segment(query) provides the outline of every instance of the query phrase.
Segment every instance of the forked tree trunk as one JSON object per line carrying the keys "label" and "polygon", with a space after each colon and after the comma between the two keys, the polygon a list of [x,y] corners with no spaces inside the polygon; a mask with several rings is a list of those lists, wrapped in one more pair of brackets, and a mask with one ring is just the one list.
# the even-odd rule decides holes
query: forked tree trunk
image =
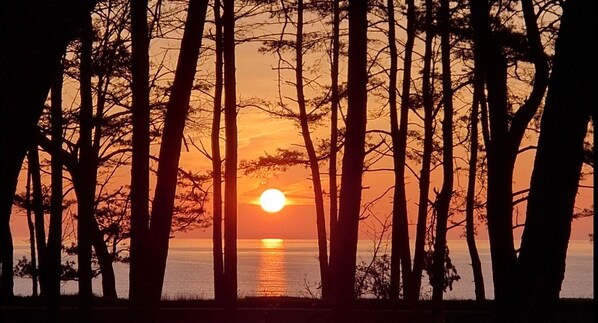
{"label": "forked tree trunk", "polygon": [[413,1],[407,1],[407,39],[405,44],[404,57],[400,123],[397,114],[397,64],[398,56],[395,33],[394,0],[387,0],[387,6],[389,26],[389,34],[388,38],[390,51],[389,105],[391,120],[391,130],[393,153],[394,175],[395,184],[394,188],[392,226],[392,237],[390,291],[390,298],[396,300],[399,296],[401,275],[403,280],[403,292],[405,297],[410,296],[413,288],[410,247],[409,243],[408,220],[405,180],[406,148],[407,144],[408,114],[410,107],[410,90],[412,57],[415,34],[415,10]]}
{"label": "forked tree trunk", "polygon": [[488,122],[484,119],[482,125],[489,125],[488,129],[482,130],[489,135],[484,136],[487,149],[488,171],[487,206],[487,215],[495,298],[499,306],[512,302],[515,291],[513,280],[516,270],[516,253],[513,239],[512,198],[512,188],[513,172],[520,144],[528,124],[536,113],[545,93],[549,73],[547,58],[543,50],[532,1],[524,0],[522,6],[531,60],[535,67],[534,83],[527,100],[513,114],[508,100],[507,75],[507,61],[496,35],[492,31],[490,15],[490,4],[486,1],[470,1],[472,29],[473,27],[475,64],[480,66],[486,86],[488,103]]}
{"label": "forked tree trunk", "polygon": [[531,179],[525,227],[522,238],[520,257],[518,261],[518,294],[522,296],[520,303],[524,306],[518,314],[524,315],[527,322],[550,322],[555,316],[566,265],[566,254],[571,231],[571,223],[584,155],[584,140],[591,114],[595,109],[596,96],[594,75],[586,70],[589,62],[594,61],[593,46],[595,40],[593,32],[595,5],[592,1],[571,0],[565,4],[558,39],[556,43],[553,69],[540,127],[540,135]]}

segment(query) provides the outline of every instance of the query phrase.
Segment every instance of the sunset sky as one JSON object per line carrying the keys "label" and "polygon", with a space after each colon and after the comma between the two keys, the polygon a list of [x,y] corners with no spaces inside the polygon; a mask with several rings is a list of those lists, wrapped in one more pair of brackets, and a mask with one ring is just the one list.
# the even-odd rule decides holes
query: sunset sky
{"label": "sunset sky", "polygon": [[[245,175],[239,172],[239,185],[238,238],[316,238],[315,216],[312,189],[308,170],[301,167],[293,167],[283,173],[271,173],[267,178]],[[267,153],[274,153],[277,148],[297,149],[303,151],[300,130],[291,121],[274,118],[253,107],[242,108],[238,116],[239,160],[253,159]],[[277,96],[276,78],[277,74],[273,68],[276,64],[276,56],[269,54],[261,54],[257,52],[259,44],[242,44],[237,47],[237,93],[240,101],[253,98],[276,100]],[[387,171],[365,173],[362,205],[374,199],[393,185],[391,172]],[[272,214],[263,211],[258,203],[259,196],[266,188],[279,188],[287,196],[288,204],[280,212]],[[528,187],[533,155],[531,151],[520,155],[515,172],[514,192]],[[199,170],[208,170],[211,162],[198,152],[191,149],[182,153],[180,166],[186,169]],[[415,223],[419,190],[417,186],[417,179],[408,171],[406,180],[409,205],[409,218]],[[573,221],[572,239],[588,239],[588,234],[593,233],[593,216]],[[15,209],[12,218],[13,236],[24,237],[28,235],[24,213]],[[390,215],[392,196],[392,190],[373,207],[373,213],[381,219]],[[593,208],[593,188],[580,188],[577,203],[578,208]],[[179,238],[211,238],[211,228],[174,235]],[[369,121],[368,127],[388,130],[388,117],[384,115]],[[430,191],[439,190],[442,183],[441,169],[439,167],[433,174],[433,183]],[[320,127],[312,134],[315,139],[327,139],[330,131],[325,127]],[[209,128],[202,134],[187,133],[200,141],[209,146]],[[207,57],[200,67],[199,74],[213,70],[213,60]],[[379,98],[369,97],[368,108],[372,111],[379,110],[382,105]],[[457,228],[449,231],[449,239],[459,239],[464,229]],[[368,239],[371,232],[370,226],[362,225],[361,239]],[[464,176],[456,179],[455,187],[466,187],[465,171],[461,171]],[[487,235],[485,225],[478,226],[478,239],[486,239]],[[522,219],[525,214],[525,203],[518,205],[518,213]],[[321,70],[323,84],[327,82],[328,69]],[[584,185],[593,186],[593,176],[589,177],[583,181]],[[18,191],[23,191],[25,179],[22,173]],[[292,88],[286,87],[286,94],[292,98],[295,94]],[[530,134],[527,144],[536,142],[536,134]],[[458,166],[466,168],[466,160],[457,161]],[[412,164],[414,170],[419,174],[420,165]],[[390,160],[385,160],[378,169],[390,164]],[[464,214],[457,214],[454,219],[458,221],[463,218]],[[325,190],[327,190],[327,176],[323,176]],[[199,104],[211,104],[200,99]],[[410,236],[414,240],[413,225]],[[327,172],[327,166],[323,166],[322,171]],[[121,180],[125,181],[129,179],[122,176]],[[341,81],[346,81],[341,75]],[[467,158],[461,153],[460,157]]]}

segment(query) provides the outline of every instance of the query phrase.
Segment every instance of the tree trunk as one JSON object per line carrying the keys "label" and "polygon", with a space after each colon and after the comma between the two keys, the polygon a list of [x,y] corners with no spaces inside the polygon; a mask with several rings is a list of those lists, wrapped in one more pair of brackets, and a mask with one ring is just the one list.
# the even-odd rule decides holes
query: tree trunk
{"label": "tree trunk", "polygon": [[151,319],[149,311],[145,311],[149,302],[148,282],[150,278],[146,269],[149,264],[150,255],[149,240],[149,174],[150,140],[149,136],[150,118],[149,93],[149,38],[147,16],[148,0],[131,0],[131,29],[132,51],[131,66],[132,80],[132,123],[133,127],[132,142],[131,185],[131,240],[129,286],[129,315],[132,322],[145,323]]}
{"label": "tree trunk", "polygon": [[40,260],[38,266],[39,270],[40,290],[42,295],[46,295],[46,264],[44,260],[46,259],[46,245],[45,222],[42,187],[41,178],[41,172],[39,158],[38,146],[34,143],[29,151],[28,157],[29,167],[28,171],[31,176],[32,186],[32,205],[35,221],[35,230],[37,246],[37,253]]}
{"label": "tree trunk", "polygon": [[554,316],[565,272],[567,247],[570,236],[572,219],[584,154],[583,146],[589,120],[592,112],[595,108],[595,99],[594,76],[587,69],[588,63],[594,60],[592,48],[594,42],[593,29],[595,6],[593,1],[579,1],[571,0],[564,5],[560,31],[556,45],[552,75],[540,126],[540,135],[531,179],[525,226],[522,238],[519,266],[518,287],[524,306],[521,312],[529,322],[549,322]]}
{"label": "tree trunk", "polygon": [[337,230],[331,245],[331,293],[336,319],[340,322],[349,318],[354,298],[354,290],[359,218],[361,206],[362,178],[364,157],[365,133],[367,118],[367,82],[368,78],[367,69],[367,3],[363,1],[350,1],[348,13],[349,17],[348,80],[348,106],[346,124],[345,152],[343,156],[339,210],[339,216]]}
{"label": "tree trunk", "polygon": [[49,319],[53,322],[58,322],[61,276],[62,229],[63,195],[62,168],[63,164],[61,156],[62,154],[62,131],[63,127],[62,110],[63,66],[61,61],[57,63],[56,71],[52,80],[51,89],[51,143],[52,147],[51,162],[51,205],[45,263],[46,265],[46,297],[49,313]]}
{"label": "tree trunk", "polygon": [[184,127],[189,108],[190,97],[197,66],[208,2],[207,0],[190,0],[173,84],[170,98],[166,107],[166,114],[160,149],[155,192],[152,207],[150,234],[152,239],[151,250],[153,260],[149,268],[151,281],[145,283],[150,285],[150,303],[157,311],[161,298],[170,236],[176,189],[177,179]]}
{"label": "tree trunk", "polygon": [[316,213],[316,219],[319,267],[320,271],[322,297],[327,299],[330,287],[329,283],[327,241],[326,233],[325,218],[324,199],[320,175],[320,171],[318,163],[318,159],[310,133],[307,110],[304,93],[303,74],[303,1],[298,0],[297,5],[297,11],[295,55],[296,60],[295,71],[295,84],[297,96],[297,102],[299,109],[299,120],[301,132],[307,153],[309,166],[311,173]]}
{"label": "tree trunk", "polygon": [[481,263],[475,240],[475,222],[474,213],[475,209],[476,181],[478,154],[478,124],[479,102],[481,94],[475,87],[474,92],[474,102],[472,106],[471,119],[470,117],[471,129],[470,134],[471,138],[470,147],[470,155],[468,177],[468,183],[466,197],[466,239],[469,252],[471,259],[471,263],[474,280],[474,288],[476,300],[485,300],[485,290],[483,277]]}
{"label": "tree trunk", "polygon": [[415,33],[415,10],[413,1],[407,1],[407,39],[405,44],[404,71],[402,87],[400,126],[398,122],[396,93],[397,73],[397,52],[395,32],[394,0],[387,0],[389,27],[390,68],[389,91],[389,102],[391,121],[391,133],[393,144],[393,155],[395,183],[393,205],[391,266],[390,289],[390,298],[395,300],[399,298],[400,282],[400,274],[402,269],[404,297],[411,296],[413,287],[408,226],[407,199],[406,197],[405,178],[406,150],[407,141],[408,115],[410,107],[410,89],[412,56]]}
{"label": "tree trunk", "polygon": [[215,56],[216,54],[215,70],[214,105],[211,134],[212,168],[213,172],[212,176],[213,190],[213,255],[214,277],[214,285],[215,301],[221,302],[224,295],[224,266],[223,262],[222,221],[222,160],[220,150],[220,132],[222,112],[223,69],[222,21],[220,12],[221,0],[215,0],[214,7],[215,41]]}
{"label": "tree trunk", "polygon": [[522,4],[531,58],[535,68],[534,83],[528,99],[515,113],[511,115],[508,99],[507,82],[507,61],[496,35],[493,34],[490,17],[490,4],[486,1],[471,1],[470,5],[474,38],[474,55],[477,65],[481,66],[487,91],[489,124],[488,135],[484,137],[486,141],[488,165],[487,211],[488,229],[491,253],[495,299],[499,306],[513,301],[514,286],[512,278],[515,273],[516,254],[513,240],[512,199],[512,188],[513,170],[521,141],[527,127],[542,101],[547,84],[548,74],[548,64],[542,45],[531,0],[525,0]]}
{"label": "tree trunk", "polygon": [[26,191],[25,203],[27,222],[29,234],[30,250],[31,263],[32,295],[35,299],[38,295],[38,270],[37,263],[36,248],[35,229],[32,216],[31,189],[31,173],[28,169]]}
{"label": "tree trunk", "polygon": [[338,128],[339,92],[338,84],[339,70],[339,55],[340,38],[339,33],[340,17],[339,0],[334,0],[332,11],[332,25],[333,33],[332,37],[331,74],[331,98],[330,145],[329,168],[329,179],[330,205],[329,216],[330,240],[332,241],[336,231],[336,224],[338,220],[338,199],[337,176],[337,156],[338,134]]}
{"label": "tree trunk", "polygon": [[223,58],[224,62],[225,128],[225,171],[224,178],[225,182],[224,207],[224,269],[225,295],[224,299],[225,313],[229,322],[236,322],[237,284],[237,166],[238,162],[237,149],[237,128],[236,119],[237,107],[236,98],[235,45],[234,32],[235,28],[234,5],[234,0],[224,0],[223,25]]}
{"label": "tree trunk", "polygon": [[92,167],[92,137],[93,119],[92,86],[91,82],[92,74],[92,61],[91,57],[93,32],[91,17],[88,17],[83,25],[81,33],[80,74],[80,88],[81,104],[79,116],[80,133],[78,142],[79,146],[79,188],[77,198],[77,207],[78,211],[77,222],[77,244],[78,280],[80,304],[80,321],[87,322],[91,321],[92,301],[92,253],[91,248],[92,234],[91,229],[95,199],[95,188],[96,180],[94,175],[95,171]]}
{"label": "tree trunk", "polygon": [[433,289],[432,300],[439,301],[443,300],[444,284],[444,268],[446,253],[446,238],[448,217],[453,188],[453,142],[452,138],[453,132],[453,105],[452,100],[453,94],[451,82],[451,64],[449,31],[450,27],[449,0],[441,0],[438,20],[440,25],[441,49],[442,81],[444,117],[442,124],[443,150],[443,184],[436,203],[436,224],[431,283]]}
{"label": "tree trunk", "polygon": [[97,1],[50,1],[34,5],[24,2],[5,2],[1,15],[3,40],[11,45],[10,50],[5,51],[4,56],[6,62],[3,74],[11,81],[4,85],[0,96],[2,109],[0,111],[1,153],[0,186],[0,262],[2,262],[2,274],[0,282],[0,303],[9,302],[13,294],[13,253],[12,235],[10,229],[10,217],[13,199],[21,166],[27,150],[37,131],[36,127],[49,89],[54,69],[69,42],[73,39],[85,16],[89,13]]}
{"label": "tree trunk", "polygon": [[425,261],[425,249],[430,181],[431,164],[433,148],[433,130],[434,106],[431,79],[432,43],[434,38],[433,23],[433,5],[431,0],[426,0],[425,4],[426,8],[425,15],[425,30],[426,32],[425,41],[424,64],[422,74],[422,94],[424,114],[424,118],[423,122],[424,132],[422,159],[422,164],[420,173],[419,188],[418,217],[416,231],[415,249],[413,263],[413,294],[410,300],[418,300],[420,295],[422,277]]}

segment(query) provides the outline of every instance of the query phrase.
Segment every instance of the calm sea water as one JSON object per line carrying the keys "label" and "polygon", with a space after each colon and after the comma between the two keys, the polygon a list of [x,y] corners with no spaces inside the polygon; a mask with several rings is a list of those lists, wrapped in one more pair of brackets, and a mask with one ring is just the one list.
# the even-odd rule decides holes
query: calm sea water
{"label": "calm sea water", "polygon": [[[314,286],[319,282],[319,269],[317,257],[317,245],[315,240],[294,240],[265,239],[261,240],[238,240],[238,282],[239,296],[310,296],[310,291],[317,292]],[[163,298],[213,298],[212,244],[210,239],[178,239],[172,241],[167,264],[163,292]],[[586,240],[570,242],[568,251],[566,272],[561,294],[565,298],[594,298],[594,273],[593,243]],[[474,294],[470,260],[465,241],[449,241],[450,255],[462,279],[454,283],[453,290],[446,293],[445,299],[474,299]],[[493,297],[489,248],[487,241],[479,241],[478,246],[482,262],[487,298]],[[118,297],[128,297],[128,264],[115,264]],[[21,295],[31,295],[31,279],[15,278],[15,293]],[[358,260],[369,261],[372,256],[372,241],[361,241],[358,248]],[[29,254],[28,244],[23,240],[15,239],[15,259]],[[62,285],[63,293],[77,293],[77,282],[67,282]],[[423,296],[431,296],[431,288],[427,284],[428,278],[424,277]],[[101,295],[101,282],[99,278],[94,280],[94,293]]]}

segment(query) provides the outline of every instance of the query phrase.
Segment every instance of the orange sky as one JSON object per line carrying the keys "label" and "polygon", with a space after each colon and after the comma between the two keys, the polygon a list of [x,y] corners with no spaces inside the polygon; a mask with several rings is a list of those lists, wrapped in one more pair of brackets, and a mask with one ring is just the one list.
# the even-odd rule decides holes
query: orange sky
{"label": "orange sky", "polygon": [[[283,174],[273,174],[269,179],[260,179],[240,174],[239,185],[238,233],[239,238],[316,238],[314,207],[308,170],[300,167],[293,167]],[[276,148],[290,148],[301,149],[302,139],[298,129],[289,121],[272,118],[254,108],[247,108],[240,111],[238,119],[239,160],[255,158],[267,152],[273,153]],[[277,97],[276,78],[276,71],[272,69],[276,62],[274,57],[256,53],[258,45],[252,44],[245,44],[237,47],[237,75],[238,95],[240,99],[259,98],[267,98],[272,99]],[[274,187],[283,191],[291,203],[277,214],[270,214],[262,210],[256,203],[262,191],[270,187]],[[364,178],[364,203],[375,198],[393,184],[389,172],[367,173]],[[514,191],[525,188],[529,185],[529,176],[534,153],[526,153],[519,158],[516,168]],[[183,151],[180,166],[186,169],[201,170],[209,170],[209,161],[199,153],[194,151]],[[573,221],[572,239],[587,239],[589,233],[593,233],[593,217]],[[408,171],[407,185],[410,219],[414,220],[417,212],[415,203],[418,197],[417,180]],[[15,213],[12,218],[13,236],[18,237],[27,236],[26,222],[22,213]],[[593,206],[593,189],[581,188],[577,202],[578,207],[587,208]],[[389,214],[391,205],[391,194],[379,201],[374,210],[380,218]],[[187,233],[177,233],[175,237],[188,238],[211,238],[210,228]],[[370,122],[368,126],[388,129],[386,117]],[[436,180],[432,183],[431,192],[441,186],[441,171],[437,170],[433,175]],[[458,239],[464,230],[458,228],[449,232],[449,239]],[[314,136],[320,139],[327,138],[328,129],[319,129]],[[478,231],[480,240],[486,238],[486,226],[479,226]],[[372,97],[369,102],[369,109],[377,108],[380,104]],[[456,184],[464,187],[466,178],[456,178]],[[583,184],[593,186],[593,177],[589,177]],[[519,213],[525,214],[524,203],[519,208]],[[213,69],[210,65],[199,67],[205,70]],[[291,90],[287,89],[289,97],[296,95]],[[209,143],[209,139],[203,136],[204,143]],[[23,176],[18,187],[23,187]],[[412,232],[410,236],[414,238],[413,230],[415,226],[411,226]],[[419,165],[415,165],[414,169],[419,172]],[[461,160],[459,166],[467,167]],[[367,234],[362,232],[362,238],[367,238]],[[321,72],[326,77],[327,69]],[[533,135],[529,142],[535,142]],[[323,186],[327,188],[327,181]]]}

